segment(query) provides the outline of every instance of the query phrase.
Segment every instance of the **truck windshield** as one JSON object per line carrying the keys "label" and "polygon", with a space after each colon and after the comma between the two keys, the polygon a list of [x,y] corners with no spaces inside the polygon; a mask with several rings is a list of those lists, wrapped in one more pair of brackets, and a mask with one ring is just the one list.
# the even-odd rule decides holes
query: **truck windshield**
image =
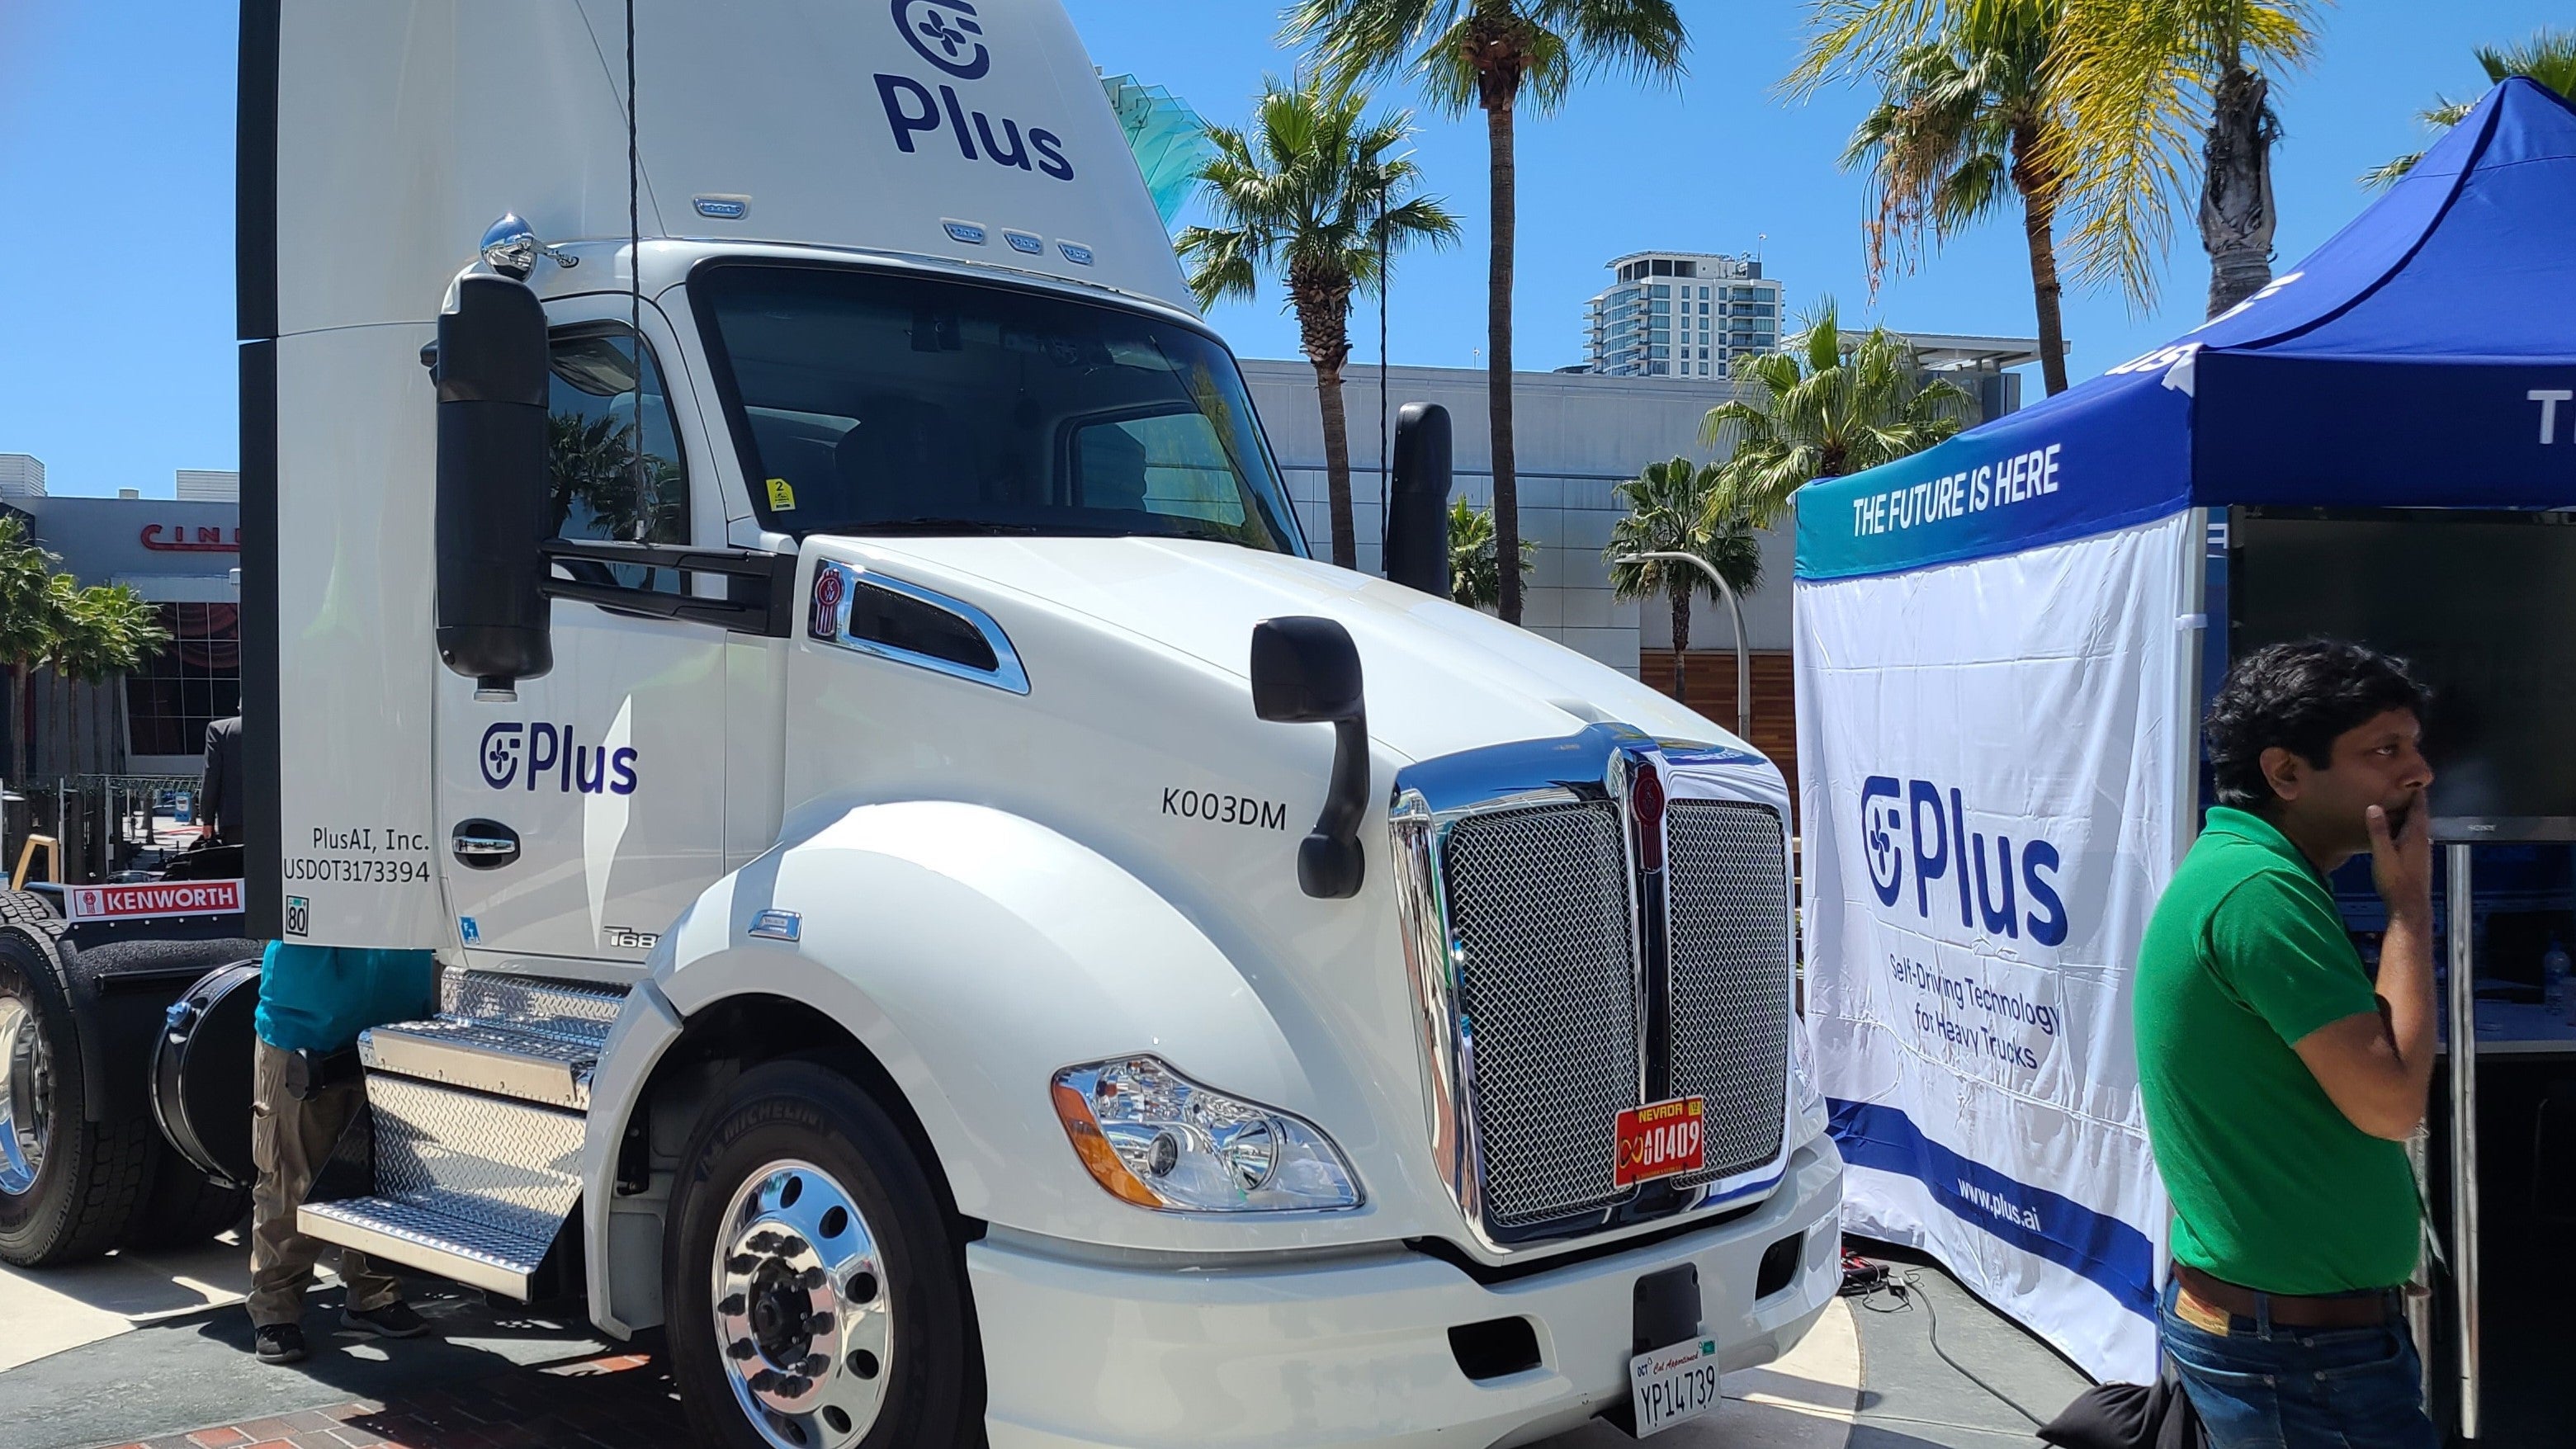
{"label": "truck windshield", "polygon": [[774,264],[728,263],[705,269],[692,282],[717,367],[730,378],[729,406],[755,504],[765,525],[784,533],[1149,535],[1206,538],[1273,552],[1305,552],[1231,356],[1203,333],[1136,313],[1053,295],[927,276]]}

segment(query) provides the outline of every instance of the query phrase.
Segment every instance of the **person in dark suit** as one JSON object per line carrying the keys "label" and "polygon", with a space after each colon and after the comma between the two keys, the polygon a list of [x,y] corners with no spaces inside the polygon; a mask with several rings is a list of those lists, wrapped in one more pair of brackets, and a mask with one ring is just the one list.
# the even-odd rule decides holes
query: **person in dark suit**
{"label": "person in dark suit", "polygon": [[214,824],[216,843],[224,845],[243,844],[247,787],[244,768],[241,716],[236,715],[212,721],[206,730],[199,810],[200,816]]}

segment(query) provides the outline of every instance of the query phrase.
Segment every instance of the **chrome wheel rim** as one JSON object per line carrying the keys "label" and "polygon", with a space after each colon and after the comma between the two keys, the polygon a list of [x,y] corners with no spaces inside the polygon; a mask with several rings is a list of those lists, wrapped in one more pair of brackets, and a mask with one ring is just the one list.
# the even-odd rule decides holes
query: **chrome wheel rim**
{"label": "chrome wheel rim", "polygon": [[863,1439],[881,1415],[891,1371],[892,1321],[890,1294],[877,1239],[846,1188],[827,1172],[805,1161],[780,1159],[752,1172],[726,1206],[718,1233],[712,1274],[713,1330],[729,1387],[749,1422],[774,1449],[842,1449]]}
{"label": "chrome wheel rim", "polygon": [[50,1064],[36,1016],[24,999],[0,994],[0,1193],[15,1196],[31,1190],[42,1168],[50,1123]]}

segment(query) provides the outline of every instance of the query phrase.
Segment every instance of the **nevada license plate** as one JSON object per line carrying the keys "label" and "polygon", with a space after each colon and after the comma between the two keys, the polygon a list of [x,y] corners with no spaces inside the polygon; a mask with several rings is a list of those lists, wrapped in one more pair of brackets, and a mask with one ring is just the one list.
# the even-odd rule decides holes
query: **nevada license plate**
{"label": "nevada license plate", "polygon": [[1719,1361],[1713,1339],[1697,1339],[1634,1356],[1631,1366],[1632,1398],[1637,1437],[1642,1437],[1713,1411],[1719,1400]]}
{"label": "nevada license plate", "polygon": [[1617,1116],[1615,1136],[1614,1186],[1624,1188],[1644,1181],[1701,1170],[1705,1164],[1704,1098],[1689,1097],[1622,1110]]}

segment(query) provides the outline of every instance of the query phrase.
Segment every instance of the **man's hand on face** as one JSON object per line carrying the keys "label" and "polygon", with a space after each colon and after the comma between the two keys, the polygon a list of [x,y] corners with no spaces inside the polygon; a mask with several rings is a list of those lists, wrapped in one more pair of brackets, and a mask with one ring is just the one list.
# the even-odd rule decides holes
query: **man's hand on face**
{"label": "man's hand on face", "polygon": [[2430,916],[2431,854],[2429,839],[2430,810],[2428,793],[2419,791],[2393,830],[2388,811],[2376,804],[2367,808],[2366,822],[2371,842],[2373,883],[2393,917],[2403,914],[2426,920]]}

